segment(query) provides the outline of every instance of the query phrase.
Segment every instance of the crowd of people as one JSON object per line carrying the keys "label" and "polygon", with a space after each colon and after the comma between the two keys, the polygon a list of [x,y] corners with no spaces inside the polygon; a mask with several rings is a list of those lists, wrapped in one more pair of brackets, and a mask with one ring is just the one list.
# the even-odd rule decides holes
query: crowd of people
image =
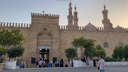
{"label": "crowd of people", "polygon": [[[59,64],[56,61],[54,63],[55,64],[55,67],[73,67],[73,61],[71,60],[69,61],[69,63],[66,64],[66,65],[64,66],[64,62],[63,59],[61,59]],[[99,56],[99,64],[98,64],[98,70],[100,70],[100,72],[105,72],[105,61],[102,56]],[[43,61],[41,58],[39,61],[38,60],[36,62],[37,67],[41,68],[44,67],[46,64],[45,61]],[[81,61],[86,63],[86,68],[89,68],[89,60],[88,57],[85,58],[83,55]],[[53,64],[52,62],[50,62],[48,63],[48,67],[52,67],[52,64]],[[60,64],[60,65],[59,65]]]}
{"label": "crowd of people", "polygon": [[20,68],[26,68],[26,64],[23,60],[23,62],[19,60],[17,60],[16,65],[17,66]]}
{"label": "crowd of people", "polygon": [[58,64],[55,60],[54,64],[53,62],[49,62],[47,65],[46,61],[45,61],[42,59],[38,60],[40,61],[36,60],[36,66],[40,68],[45,67],[46,67],[46,66],[50,68],[50,66],[51,68],[53,63],[55,66],[55,67],[73,67],[73,62],[70,61],[68,65],[68,63],[64,66],[64,62],[62,58],[60,61],[60,64]]}

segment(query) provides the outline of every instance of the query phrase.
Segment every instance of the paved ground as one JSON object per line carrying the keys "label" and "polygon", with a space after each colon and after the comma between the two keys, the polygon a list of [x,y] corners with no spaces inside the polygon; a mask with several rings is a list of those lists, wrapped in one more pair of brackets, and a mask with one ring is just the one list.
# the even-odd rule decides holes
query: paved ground
{"label": "paved ground", "polygon": [[[98,68],[27,68],[29,69],[24,69],[10,70],[6,70],[0,71],[1,72],[100,72],[96,69]],[[118,66],[114,67],[106,67],[106,71],[104,72],[128,72],[128,66]]]}

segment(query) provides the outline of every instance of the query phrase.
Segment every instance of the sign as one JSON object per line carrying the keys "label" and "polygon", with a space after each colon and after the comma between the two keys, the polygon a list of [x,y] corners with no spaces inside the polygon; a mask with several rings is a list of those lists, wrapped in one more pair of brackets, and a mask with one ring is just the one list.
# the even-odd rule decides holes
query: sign
{"label": "sign", "polygon": [[52,48],[51,45],[38,45],[38,48],[41,49],[51,49]]}

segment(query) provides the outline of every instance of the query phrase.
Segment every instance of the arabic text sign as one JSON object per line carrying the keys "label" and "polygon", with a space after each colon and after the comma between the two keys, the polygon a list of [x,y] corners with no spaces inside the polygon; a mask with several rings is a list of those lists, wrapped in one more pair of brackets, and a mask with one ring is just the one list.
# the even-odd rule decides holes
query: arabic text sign
{"label": "arabic text sign", "polygon": [[38,48],[41,49],[51,49],[52,48],[51,45],[38,45]]}

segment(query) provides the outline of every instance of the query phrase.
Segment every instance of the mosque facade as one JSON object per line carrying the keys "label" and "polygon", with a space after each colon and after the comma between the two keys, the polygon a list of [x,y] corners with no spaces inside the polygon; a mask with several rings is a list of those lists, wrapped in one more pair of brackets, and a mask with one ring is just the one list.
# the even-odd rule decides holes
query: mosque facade
{"label": "mosque facade", "polygon": [[[68,21],[68,25],[64,26],[59,25],[59,15],[49,14],[31,13],[31,24],[15,23],[9,23],[1,22],[0,25],[1,28],[5,28],[9,30],[16,29],[20,29],[24,36],[27,40],[23,45],[23,46],[25,49],[25,51],[23,55],[20,59],[21,59],[26,62],[27,67],[34,67],[35,65],[35,61],[41,57],[46,58],[47,62],[51,62],[56,61],[59,63],[60,59],[64,59],[65,62],[67,62],[67,59],[65,55],[65,49],[70,48],[68,47],[73,47],[71,43],[74,40],[72,39],[83,37],[88,39],[92,39],[96,40],[95,45],[96,45],[100,44],[106,52],[107,56],[111,56],[116,45],[117,46],[126,46],[124,45],[128,44],[128,29],[118,26],[114,28],[113,25],[108,18],[107,13],[108,15],[108,10],[107,10],[105,5],[103,12],[102,10],[103,18],[102,22],[104,27],[97,27],[90,23],[90,22],[85,26],[78,26],[78,19],[77,15],[78,13],[76,9],[78,8],[74,7],[75,11],[73,14],[72,9],[71,3],[70,2],[68,11],[69,13],[67,17]],[[79,53],[81,51],[78,51],[78,55]]]}

